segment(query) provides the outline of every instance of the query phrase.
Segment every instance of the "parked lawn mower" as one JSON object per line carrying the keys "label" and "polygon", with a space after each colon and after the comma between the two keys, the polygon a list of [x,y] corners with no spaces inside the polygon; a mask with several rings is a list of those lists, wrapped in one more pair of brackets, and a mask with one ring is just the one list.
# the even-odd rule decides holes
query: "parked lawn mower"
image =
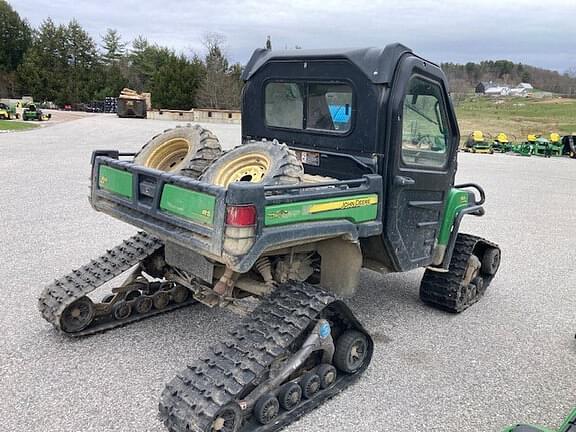
{"label": "parked lawn mower", "polygon": [[532,154],[536,156],[540,156],[549,158],[552,154],[551,144],[549,140],[541,136],[534,141],[532,145]]}
{"label": "parked lawn mower", "polygon": [[493,154],[494,150],[490,141],[490,136],[486,137],[482,131],[477,130],[472,132],[469,136],[466,142],[464,150],[465,151],[473,153],[484,153]]}
{"label": "parked lawn mower", "polygon": [[492,148],[495,151],[493,152],[506,153],[513,150],[513,145],[510,141],[508,135],[502,132],[500,132],[493,141]]}
{"label": "parked lawn mower", "polygon": [[514,426],[507,427],[503,432],[576,432],[576,407],[571,412],[565,419],[559,429],[551,429],[543,427],[523,424],[519,424]]}
{"label": "parked lawn mower", "polygon": [[551,155],[554,156],[561,156],[562,154],[563,146],[561,136],[557,133],[551,133],[549,137],[550,144],[551,150]]}
{"label": "parked lawn mower", "polygon": [[537,136],[533,134],[529,134],[526,141],[514,145],[512,151],[516,154],[523,156],[531,156],[537,139]]}
{"label": "parked lawn mower", "polygon": [[39,108],[34,104],[28,104],[23,111],[22,119],[25,121],[32,120],[45,121],[51,119],[51,114],[46,114]]}
{"label": "parked lawn mower", "polygon": [[0,103],[0,120],[10,120],[18,117],[17,116],[15,109],[3,103]]}

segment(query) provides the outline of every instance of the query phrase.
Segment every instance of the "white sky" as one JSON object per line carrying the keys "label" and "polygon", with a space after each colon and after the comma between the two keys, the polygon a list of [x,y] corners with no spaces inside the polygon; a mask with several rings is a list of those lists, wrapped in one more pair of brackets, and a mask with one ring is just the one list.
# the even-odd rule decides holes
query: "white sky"
{"label": "white sky", "polygon": [[461,63],[486,59],[505,59],[563,71],[576,67],[576,0],[479,0],[471,1],[399,0],[395,1],[363,0],[354,1],[326,0],[318,1],[306,0],[187,0],[8,0],[18,13],[36,27],[48,15],[57,23],[65,23],[74,17],[98,41],[107,28],[116,28],[127,41],[142,33],[149,40],[185,53],[202,52],[201,38],[208,32],[222,33],[227,39],[227,52],[234,61],[246,62],[254,48],[263,47],[267,35],[271,35],[274,49],[292,48],[296,45],[309,48],[382,46],[395,41],[405,44],[421,55],[437,62],[451,61]]}

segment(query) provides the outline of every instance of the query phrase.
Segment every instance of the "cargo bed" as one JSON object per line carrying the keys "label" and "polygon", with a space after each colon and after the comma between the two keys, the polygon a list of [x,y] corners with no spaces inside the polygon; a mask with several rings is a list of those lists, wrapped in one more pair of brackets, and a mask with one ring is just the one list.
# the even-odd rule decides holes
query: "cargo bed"
{"label": "cargo bed", "polygon": [[264,252],[326,239],[344,236],[352,240],[381,234],[382,177],[378,175],[366,175],[358,179],[314,184],[304,183],[296,185],[265,186],[254,183],[233,183],[227,189],[180,175],[155,170],[132,163],[133,154],[114,151],[95,151],[92,157],[92,181],[90,202],[95,209],[147,231],[163,240],[194,251],[203,256],[226,264],[239,273],[247,272]]}

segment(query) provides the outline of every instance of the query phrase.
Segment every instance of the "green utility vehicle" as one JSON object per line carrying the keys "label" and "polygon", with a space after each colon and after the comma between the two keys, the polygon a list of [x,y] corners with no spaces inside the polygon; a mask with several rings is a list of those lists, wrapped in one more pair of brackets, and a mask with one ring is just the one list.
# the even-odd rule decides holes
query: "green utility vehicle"
{"label": "green utility vehicle", "polygon": [[[248,312],[247,317],[223,340],[169,382],[160,397],[160,415],[169,431],[273,431],[285,426],[353,383],[370,364],[374,341],[341,299],[357,292],[361,268],[387,273],[425,268],[419,295],[426,304],[451,312],[462,312],[482,297],[500,266],[500,248],[494,243],[458,230],[464,215],[483,216],[485,196],[481,187],[472,183],[455,185],[459,131],[444,75],[440,68],[397,43],[381,49],[290,51],[256,50],[243,72],[242,145],[223,154],[216,136],[199,126],[175,128],[153,138],[136,154],[110,150],[93,152],[91,202],[93,208],[144,230],[81,268],[45,287],[38,303],[43,317],[65,334],[80,337],[198,302]],[[134,267],[125,281],[99,302],[87,296],[91,291]],[[344,107],[345,117],[329,106]]]}
{"label": "green utility vehicle", "polygon": [[506,428],[503,432],[576,432],[576,407],[571,412],[565,419],[561,426],[557,429],[552,429],[536,426],[520,424]]}

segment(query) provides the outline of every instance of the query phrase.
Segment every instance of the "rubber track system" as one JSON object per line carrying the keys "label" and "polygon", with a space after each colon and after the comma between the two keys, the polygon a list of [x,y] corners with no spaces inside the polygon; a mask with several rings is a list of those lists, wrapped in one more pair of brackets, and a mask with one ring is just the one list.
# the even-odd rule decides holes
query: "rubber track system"
{"label": "rubber track system", "polygon": [[[329,293],[306,283],[289,281],[279,287],[256,308],[252,314],[231,331],[228,338],[212,347],[208,353],[179,373],[166,386],[161,395],[159,405],[160,417],[171,432],[203,432],[216,430],[240,432],[268,432],[278,430],[294,421],[353,383],[370,364],[374,343],[346,306]],[[292,355],[298,349],[304,338],[320,317],[325,317],[333,323],[338,320],[340,328],[353,328],[365,334],[368,341],[368,351],[365,363],[356,373],[349,374],[339,371],[337,380],[329,387],[317,393],[310,399],[302,399],[299,405],[290,411],[281,410],[278,416],[269,424],[262,425],[248,412],[242,412],[243,421],[238,428],[219,428],[214,426],[219,413],[232,406],[239,411],[243,398],[267,377],[274,360]]]}
{"label": "rubber track system", "polygon": [[75,301],[85,296],[99,287],[123,273],[152,255],[163,247],[163,243],[158,239],[144,232],[140,232],[134,236],[126,240],[100,257],[60,278],[45,287],[38,300],[38,307],[43,317],[61,332],[69,336],[84,336],[117,327],[193,303],[192,301],[176,304],[172,304],[161,310],[152,310],[145,314],[134,314],[124,320],[102,319],[95,319],[89,327],[81,331],[72,333],[66,332],[61,328],[61,318],[65,309]]}
{"label": "rubber track system", "polygon": [[480,272],[483,282],[483,287],[479,291],[473,284],[463,285],[469,259],[472,254],[491,248],[499,249],[498,245],[482,238],[467,234],[460,233],[457,237],[448,272],[440,272],[427,269],[424,274],[420,288],[420,296],[421,300],[435,307],[452,312],[461,312],[479,300],[484,294],[494,276]]}

